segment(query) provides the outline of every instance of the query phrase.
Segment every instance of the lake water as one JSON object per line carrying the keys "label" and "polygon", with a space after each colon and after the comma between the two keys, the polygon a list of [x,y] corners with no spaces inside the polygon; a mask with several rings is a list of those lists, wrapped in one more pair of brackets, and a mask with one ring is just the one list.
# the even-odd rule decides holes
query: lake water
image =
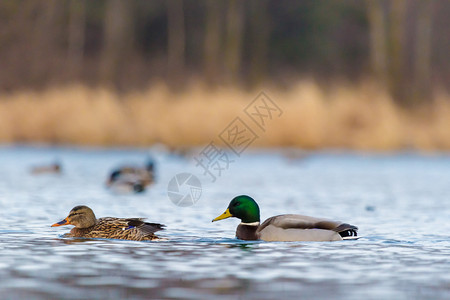
{"label": "lake water", "polygon": [[[104,188],[105,177],[113,167],[129,162],[141,165],[146,159],[150,150],[136,149],[112,149],[39,148],[4,146],[0,148],[0,299],[11,299],[289,299],[450,299],[450,155],[394,154],[390,155],[317,153],[305,156],[279,150],[246,152],[240,157],[230,156],[234,161],[212,182],[192,160],[170,154],[161,149],[151,149],[151,155],[157,160],[157,183],[144,193],[137,195],[115,194]],[[341,220],[358,226],[361,238],[355,241],[274,243],[270,242],[244,242],[234,238],[235,229],[240,220],[232,219],[211,223],[212,219],[223,212],[231,199],[238,194],[252,195],[260,205],[262,219],[281,213],[295,213]],[[89,205],[98,216],[145,217],[150,221],[166,224],[166,230],[158,233],[166,240],[154,242],[141,242],[110,240],[76,240],[62,237],[72,226],[51,228],[50,225],[66,217],[71,208],[81,204]],[[174,175],[183,172],[193,173],[202,183],[202,196],[192,207],[175,206],[167,195],[168,183]],[[63,163],[62,175],[30,175],[30,167],[52,162],[56,159]]]}

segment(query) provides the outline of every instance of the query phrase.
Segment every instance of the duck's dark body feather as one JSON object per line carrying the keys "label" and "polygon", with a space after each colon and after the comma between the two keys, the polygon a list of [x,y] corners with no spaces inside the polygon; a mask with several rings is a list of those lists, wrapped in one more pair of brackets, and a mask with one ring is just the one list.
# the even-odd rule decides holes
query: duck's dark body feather
{"label": "duck's dark body feather", "polygon": [[257,225],[250,225],[242,224],[242,223],[238,225],[236,232],[236,236],[238,239],[245,240],[258,240],[259,238],[257,234],[256,233],[258,229],[259,226]]}

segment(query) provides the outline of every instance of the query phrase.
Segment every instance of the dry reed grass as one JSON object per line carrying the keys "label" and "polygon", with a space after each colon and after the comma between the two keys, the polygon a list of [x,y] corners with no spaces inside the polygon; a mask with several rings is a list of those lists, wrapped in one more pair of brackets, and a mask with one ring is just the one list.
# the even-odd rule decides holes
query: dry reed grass
{"label": "dry reed grass", "polygon": [[[107,89],[78,86],[59,87],[43,91],[20,91],[0,95],[0,143],[31,142],[89,145],[133,145],[140,146],[162,143],[172,147],[182,147],[202,145],[217,140],[218,135],[236,116],[244,116],[243,110],[255,97],[260,90],[252,92],[229,88],[211,90],[200,84],[193,84],[182,93],[173,92],[163,84],[155,84],[146,91],[129,93],[121,95]],[[284,111],[282,116],[270,123],[254,145],[263,147],[280,146],[292,146],[310,149],[327,148],[343,148],[363,150],[391,150],[406,149],[433,150],[450,150],[450,106],[449,95],[440,92],[431,106],[416,111],[406,111],[394,105],[392,99],[381,89],[370,83],[351,85],[339,83],[324,89],[314,82],[305,80],[285,90],[265,86],[264,90]]]}

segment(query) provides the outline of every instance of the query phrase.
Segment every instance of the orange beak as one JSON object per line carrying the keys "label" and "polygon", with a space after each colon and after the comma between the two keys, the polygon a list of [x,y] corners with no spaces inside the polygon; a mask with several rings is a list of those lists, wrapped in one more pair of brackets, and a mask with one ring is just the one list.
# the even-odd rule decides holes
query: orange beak
{"label": "orange beak", "polygon": [[65,218],[65,219],[59,222],[52,225],[50,226],[53,227],[54,227],[66,225],[70,225],[70,223],[68,219],[69,218]]}

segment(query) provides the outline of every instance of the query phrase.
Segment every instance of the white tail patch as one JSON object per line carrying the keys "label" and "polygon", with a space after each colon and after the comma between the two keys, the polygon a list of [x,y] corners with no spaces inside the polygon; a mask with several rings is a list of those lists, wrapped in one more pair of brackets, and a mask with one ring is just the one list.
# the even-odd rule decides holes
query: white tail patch
{"label": "white tail patch", "polygon": [[347,236],[345,237],[341,238],[344,240],[356,240],[360,238],[360,236]]}

